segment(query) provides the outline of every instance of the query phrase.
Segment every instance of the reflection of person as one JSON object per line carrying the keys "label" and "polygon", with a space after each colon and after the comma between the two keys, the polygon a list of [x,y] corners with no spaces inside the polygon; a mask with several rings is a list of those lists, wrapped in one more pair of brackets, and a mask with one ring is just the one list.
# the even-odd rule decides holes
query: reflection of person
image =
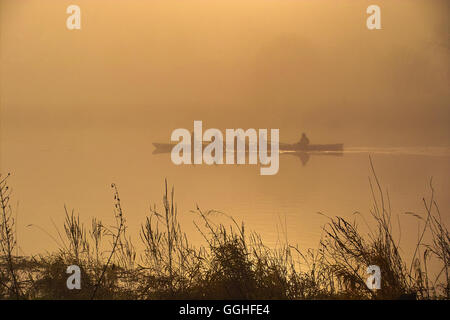
{"label": "reflection of person", "polygon": [[305,133],[302,133],[302,136],[299,143],[301,146],[305,146],[309,144],[310,142]]}

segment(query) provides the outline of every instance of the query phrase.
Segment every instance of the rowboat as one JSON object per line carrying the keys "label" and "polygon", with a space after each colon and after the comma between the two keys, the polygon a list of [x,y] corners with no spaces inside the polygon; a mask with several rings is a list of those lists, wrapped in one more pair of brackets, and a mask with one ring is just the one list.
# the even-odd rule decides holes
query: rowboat
{"label": "rowboat", "polygon": [[[298,143],[292,144],[280,143],[279,148],[280,151],[284,151],[307,152],[342,152],[344,148],[344,144],[311,144],[305,145]],[[154,154],[165,153],[170,153],[173,148],[176,144],[174,143],[152,143],[155,148],[153,152]],[[203,147],[205,147],[210,143],[202,143]],[[270,150],[270,144],[266,147]]]}
{"label": "rowboat", "polygon": [[281,143],[279,147],[280,151],[291,151],[312,152],[336,152],[343,151],[344,147],[344,145],[340,143],[338,144],[303,144],[299,143],[293,144],[287,144]]}
{"label": "rowboat", "polygon": [[[304,166],[306,165],[312,155],[342,156],[343,154],[344,144],[340,143],[334,144],[310,144],[305,134],[303,134],[302,138],[296,143],[291,144],[287,143],[279,143],[279,150],[280,154],[287,155],[295,156],[299,158]],[[176,143],[153,143],[155,149],[152,154],[168,153],[171,152]],[[202,148],[205,148],[210,142],[202,142]],[[245,148],[245,153],[249,153],[249,147],[246,143]],[[270,142],[267,144],[267,150],[271,150]],[[191,147],[190,145],[186,147],[189,151]],[[224,144],[224,153],[226,148]]]}

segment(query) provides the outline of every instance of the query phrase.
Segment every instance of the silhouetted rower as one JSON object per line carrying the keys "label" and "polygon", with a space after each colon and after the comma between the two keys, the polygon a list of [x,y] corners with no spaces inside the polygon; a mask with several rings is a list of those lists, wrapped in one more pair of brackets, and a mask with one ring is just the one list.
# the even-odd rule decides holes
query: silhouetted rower
{"label": "silhouetted rower", "polygon": [[302,133],[302,136],[299,142],[300,146],[305,147],[308,145],[309,145],[310,142],[305,133]]}

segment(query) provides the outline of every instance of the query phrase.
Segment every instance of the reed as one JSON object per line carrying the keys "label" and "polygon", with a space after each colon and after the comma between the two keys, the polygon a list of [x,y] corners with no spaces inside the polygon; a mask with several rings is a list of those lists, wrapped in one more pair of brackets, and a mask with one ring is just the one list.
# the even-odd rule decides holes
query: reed
{"label": "reed", "polygon": [[11,202],[11,195],[12,191],[8,186],[7,181],[10,176],[10,172],[5,176],[0,175],[0,250],[1,253],[0,260],[6,265],[6,269],[0,270],[0,283],[4,290],[5,288],[9,296],[13,296],[17,299],[21,298],[22,295],[19,281],[16,274],[14,256],[14,249],[17,245],[15,237],[14,227],[15,223],[13,216]]}
{"label": "reed", "polygon": [[[165,181],[161,206],[153,205],[140,228],[140,240],[144,248],[139,256],[128,232],[118,187],[113,184],[115,226],[108,227],[94,217],[89,228],[84,225],[74,211],[65,210],[64,233],[58,233],[59,251],[28,257],[13,255],[16,244],[11,203],[11,191],[7,184],[9,175],[0,180],[0,298],[5,299],[392,299],[405,298],[428,299],[449,299],[449,270],[450,238],[434,196],[434,188],[430,180],[430,199],[423,199],[426,214],[408,213],[423,226],[409,265],[399,249],[399,242],[394,239],[392,224],[395,218],[391,210],[388,191],[384,191],[370,158],[371,175],[369,182],[374,201],[369,214],[369,231],[364,231],[358,226],[356,214],[354,222],[342,217],[329,217],[318,249],[304,250],[287,242],[275,248],[266,246],[258,233],[247,230],[245,223],[239,223],[230,216],[214,210],[202,210],[197,206],[193,212],[197,230],[204,240],[204,245],[194,247],[179,222],[174,189]],[[67,265],[78,264],[82,273],[82,290],[68,290],[65,286]],[[378,265],[382,271],[382,288],[377,291],[369,290],[365,284],[367,265]],[[431,261],[440,265],[438,275],[432,275],[427,268]],[[225,216],[227,223],[218,223]],[[109,238],[109,245],[104,243]]]}

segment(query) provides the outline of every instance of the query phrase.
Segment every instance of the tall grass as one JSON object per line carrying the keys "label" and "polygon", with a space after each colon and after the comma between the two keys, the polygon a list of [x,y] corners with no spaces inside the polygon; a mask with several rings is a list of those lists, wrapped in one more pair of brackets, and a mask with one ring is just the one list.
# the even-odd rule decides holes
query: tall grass
{"label": "tall grass", "polygon": [[[258,233],[247,231],[245,225],[224,214],[213,210],[205,211],[197,207],[193,212],[197,217],[195,225],[205,244],[199,247],[192,246],[178,219],[174,188],[169,189],[166,180],[161,205],[152,207],[140,228],[140,240],[144,248],[141,255],[137,255],[135,247],[127,233],[126,220],[117,186],[113,184],[115,226],[108,227],[95,218],[87,228],[73,210],[65,210],[64,233],[58,233],[59,251],[30,257],[21,257],[13,254],[16,244],[14,232],[13,210],[10,205],[11,192],[7,184],[7,176],[0,180],[0,250],[0,298],[7,299],[255,299],[395,299],[404,297],[422,299],[449,299],[449,235],[434,197],[434,190],[430,181],[430,200],[424,200],[425,215],[411,214],[423,225],[409,265],[401,253],[398,241],[394,240],[392,226],[393,217],[388,193],[384,192],[371,162],[372,176],[369,181],[373,197],[373,205],[370,211],[371,227],[364,233],[356,222],[342,217],[329,217],[318,249],[305,250],[286,243],[275,248],[266,246]],[[66,267],[74,263],[81,268],[82,290],[69,290],[66,286]],[[382,287],[377,291],[368,289],[366,283],[368,265],[378,265],[382,272]],[[427,268],[432,260],[440,265],[440,272],[433,277]],[[217,223],[217,216],[226,217],[230,223]]]}
{"label": "tall grass", "polygon": [[0,173],[0,248],[1,252],[0,261],[7,267],[0,270],[0,283],[4,290],[6,290],[7,294],[13,296],[18,299],[22,296],[20,287],[14,266],[15,263],[13,255],[14,249],[17,243],[16,242],[14,231],[14,226],[15,222],[12,213],[12,208],[10,203],[11,197],[11,190],[7,184],[7,180],[10,176],[9,172],[4,178]]}

